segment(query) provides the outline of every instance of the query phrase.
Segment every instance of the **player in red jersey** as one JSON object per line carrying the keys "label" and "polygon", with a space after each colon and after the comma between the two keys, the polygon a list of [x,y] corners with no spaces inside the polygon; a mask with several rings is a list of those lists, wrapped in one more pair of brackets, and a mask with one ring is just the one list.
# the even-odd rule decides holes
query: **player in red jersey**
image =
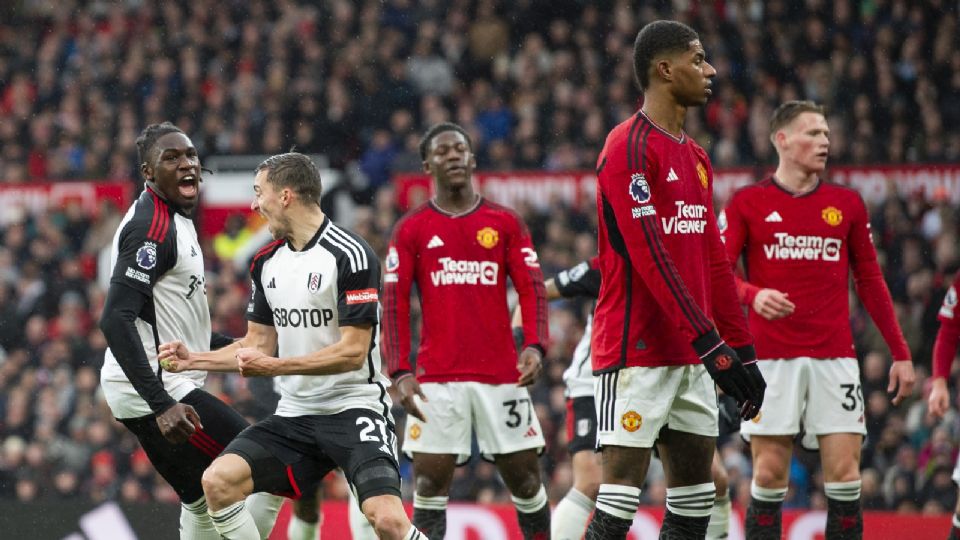
{"label": "player in red jersey", "polygon": [[741,416],[751,419],[762,404],[764,383],[755,363],[752,339],[737,298],[733,275],[726,258],[713,213],[711,164],[706,153],[682,131],[687,108],[705,104],[715,70],[707,61],[696,31],[675,21],[656,21],[645,26],[638,34],[634,49],[635,73],[645,96],[641,111],[612,130],[598,159],[599,258],[602,283],[593,321],[592,362],[597,381],[598,438],[603,456],[603,477],[594,514],[587,530],[586,539],[625,538],[631,525],[648,468],[652,446],[657,442],[667,481],[667,509],[660,538],[704,538],[716,493],[710,470],[719,426],[715,382],[738,402]]}
{"label": "player in red jersey", "polygon": [[[957,292],[960,287],[960,272],[957,272],[952,283],[945,296],[938,317],[941,324],[935,341],[933,353],[933,363],[932,386],[928,402],[929,413],[936,418],[943,418],[949,407],[949,391],[947,385],[947,380],[960,343],[960,321],[957,317],[958,296]],[[960,540],[960,500],[959,498],[952,521],[953,525],[947,540]],[[953,473],[953,480],[960,485],[960,461],[959,459]]]}
{"label": "player in red jersey", "polygon": [[787,489],[793,438],[802,430],[819,444],[828,503],[827,538],[858,538],[862,536],[862,512],[860,508],[860,449],[865,428],[859,370],[849,324],[848,282],[851,269],[859,296],[891,350],[895,362],[890,370],[890,392],[900,386],[892,402],[896,405],[912,392],[914,374],[909,351],[897,322],[870,237],[868,212],[857,191],[821,181],[829,150],[829,130],[822,108],[810,101],[791,101],[780,106],[771,117],[771,138],[780,159],[775,175],[736,192],[719,219],[729,258],[735,265],[743,253],[747,280],[737,284],[742,302],[751,307],[749,317],[761,368],[770,390],[759,416],[741,425],[741,433],[750,441],[754,467],[751,504],[747,514],[747,538],[780,538],[780,508]]}
{"label": "player in red jersey", "polygon": [[[425,171],[433,177],[437,193],[433,199],[408,213],[396,226],[387,252],[382,346],[408,418],[403,452],[412,456],[416,481],[414,524],[432,539],[444,537],[448,494],[455,466],[465,461],[471,454],[471,432],[475,427],[481,453],[495,463],[511,493],[525,538],[548,538],[550,526],[549,508],[539,469],[538,454],[545,442],[526,387],[539,375],[547,335],[545,294],[541,269],[526,226],[515,213],[476,194],[470,180],[476,164],[469,137],[459,125],[444,123],[431,127],[422,139],[420,150]],[[518,358],[511,331],[506,284],[508,276],[517,290],[524,315],[524,347]],[[410,361],[410,291],[416,283],[422,306],[422,335],[414,369]]]}

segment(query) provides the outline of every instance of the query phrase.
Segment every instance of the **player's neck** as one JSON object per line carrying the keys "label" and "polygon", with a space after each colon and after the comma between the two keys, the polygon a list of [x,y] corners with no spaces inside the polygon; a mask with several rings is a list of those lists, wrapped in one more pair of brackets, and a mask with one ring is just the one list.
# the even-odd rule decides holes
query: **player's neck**
{"label": "player's neck", "polygon": [[798,195],[806,193],[813,190],[817,185],[819,181],[819,177],[817,173],[813,172],[807,172],[797,168],[790,167],[782,163],[778,167],[774,175],[777,182],[783,187],[792,193]]}
{"label": "player's neck", "polygon": [[452,190],[438,190],[432,202],[439,208],[445,212],[452,214],[458,214],[468,211],[476,205],[479,195],[470,187],[466,187],[462,189]]}
{"label": "player's neck", "polygon": [[317,206],[315,209],[301,211],[296,213],[292,212],[289,216],[292,225],[290,234],[287,235],[287,239],[295,250],[299,251],[303,250],[306,245],[316,234],[318,230],[323,223],[325,215]]}
{"label": "player's neck", "polygon": [[666,96],[655,90],[651,90],[644,95],[644,103],[641,109],[646,116],[659,127],[679,139],[682,134],[687,108],[676,103],[676,101]]}

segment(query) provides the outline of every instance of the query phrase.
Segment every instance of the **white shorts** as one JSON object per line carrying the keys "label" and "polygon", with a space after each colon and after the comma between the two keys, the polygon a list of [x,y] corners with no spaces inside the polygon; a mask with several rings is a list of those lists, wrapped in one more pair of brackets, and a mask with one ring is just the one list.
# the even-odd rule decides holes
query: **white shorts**
{"label": "white shorts", "polygon": [[704,367],[695,365],[660,367],[630,367],[600,375],[596,385],[596,403],[598,418],[598,440],[601,447],[606,445],[647,448],[651,448],[658,437],[660,431],[665,425],[673,430],[711,437],[718,437],[718,415],[717,396],[714,383]]}
{"label": "white shorts", "polygon": [[801,444],[808,449],[818,449],[816,436],[834,433],[853,433],[866,434],[863,400],[858,362],[855,358],[819,359],[802,357],[783,360],[763,360],[757,363],[767,384],[764,402],[759,415],[752,420],[741,422],[741,434],[748,442],[751,435],[795,435],[803,431],[804,437]]}
{"label": "white shorts", "polygon": [[456,454],[458,464],[464,463],[471,457],[471,432],[475,428],[480,451],[484,459],[492,460],[493,456],[531,449],[543,450],[545,443],[539,421],[527,388],[511,384],[495,385],[475,382],[451,382],[447,383],[423,383],[421,388],[428,401],[424,402],[415,396],[416,402],[426,417],[426,423],[408,415],[402,452],[410,458],[413,452],[437,454]]}

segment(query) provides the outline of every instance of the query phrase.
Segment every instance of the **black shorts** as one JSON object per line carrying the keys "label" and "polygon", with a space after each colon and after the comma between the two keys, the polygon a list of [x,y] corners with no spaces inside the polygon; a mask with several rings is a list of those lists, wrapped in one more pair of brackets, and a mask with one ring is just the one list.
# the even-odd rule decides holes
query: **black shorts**
{"label": "black shorts", "polygon": [[594,397],[584,396],[585,397],[570,398],[566,399],[566,426],[568,450],[571,455],[584,450],[596,451],[597,447],[597,417]]}
{"label": "black shorts", "polygon": [[[242,456],[251,467],[255,492],[269,492],[296,499],[305,494],[313,494],[324,476],[335,468],[342,468],[360,502],[372,496],[387,494],[400,495],[399,470],[396,455],[396,437],[393,425],[376,412],[365,409],[352,409],[333,415],[310,415],[295,417],[284,417],[273,415],[251,426],[240,434],[224,451]],[[393,470],[379,477],[385,480],[372,482],[364,481],[371,476],[371,470],[382,466],[385,459]]]}
{"label": "black shorts", "polygon": [[177,493],[183,502],[191,504],[203,496],[201,481],[203,472],[233,439],[249,426],[248,422],[236,411],[212,395],[197,388],[179,401],[192,406],[200,417],[203,429],[196,432],[187,442],[179,444],[170,443],[160,432],[155,415],[129,419],[119,419],[137,438],[155,468]]}

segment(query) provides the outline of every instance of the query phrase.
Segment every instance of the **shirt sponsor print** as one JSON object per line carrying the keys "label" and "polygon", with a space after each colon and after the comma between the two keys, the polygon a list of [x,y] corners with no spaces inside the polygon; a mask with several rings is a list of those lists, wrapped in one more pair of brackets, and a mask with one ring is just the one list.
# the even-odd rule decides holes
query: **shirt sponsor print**
{"label": "shirt sponsor print", "polygon": [[367,288],[369,289],[347,291],[346,296],[347,304],[349,305],[365,303],[373,303],[378,302],[378,292],[376,288]]}
{"label": "shirt sponsor print", "polygon": [[782,233],[773,233],[777,243],[763,245],[764,254],[768,260],[795,260],[835,262],[840,260],[842,239],[834,238],[827,238],[811,235],[794,235]]}

